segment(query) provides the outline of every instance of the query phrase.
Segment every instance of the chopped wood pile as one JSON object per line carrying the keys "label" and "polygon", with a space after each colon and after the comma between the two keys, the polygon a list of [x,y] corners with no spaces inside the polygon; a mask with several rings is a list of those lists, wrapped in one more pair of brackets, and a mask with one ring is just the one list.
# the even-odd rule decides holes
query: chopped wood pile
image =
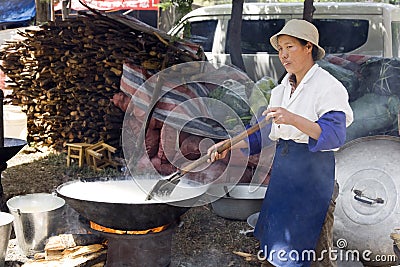
{"label": "chopped wood pile", "polygon": [[6,89],[13,89],[12,104],[22,106],[28,117],[28,142],[59,148],[64,147],[66,143],[80,142],[91,143],[104,141],[113,146],[120,147],[120,138],[124,113],[109,100],[120,91],[120,81],[123,64],[126,60],[142,66],[154,73],[173,65],[189,61],[206,59],[200,49],[200,55],[180,48],[163,33],[140,22],[124,16],[112,16],[96,12],[82,14],[73,20],[51,22],[38,28],[21,32],[22,40],[9,41],[0,51],[1,68],[11,81],[7,82]]}
{"label": "chopped wood pile", "polygon": [[[11,41],[0,50],[1,68],[12,82],[7,82],[7,89],[13,89],[12,104],[22,106],[28,117],[28,141],[57,148],[65,148],[67,143],[85,143],[92,144],[102,141],[118,149],[122,148],[121,135],[124,117],[130,98],[121,88],[121,79],[127,65],[140,68],[140,74],[146,73],[148,77],[169,67],[188,62],[206,60],[205,55],[198,45],[176,41],[166,34],[130,17],[93,11],[89,13],[83,13],[75,19],[54,22],[20,33],[23,39]],[[144,142],[147,154],[137,162],[137,169],[148,170],[151,164],[161,174],[169,174],[182,165],[177,162],[172,163],[166,156],[169,150],[175,153],[178,147],[186,159],[193,160],[200,156],[199,145],[203,137],[184,132],[178,133],[172,127],[152,118],[149,122]],[[226,167],[226,162],[218,162],[202,174],[201,180],[205,181],[219,177]],[[251,179],[258,158],[256,156],[246,169],[241,181],[247,181]],[[178,86],[180,90],[189,96],[194,94],[184,86]],[[243,157],[236,160],[240,166],[246,166],[247,160]],[[131,127],[141,129],[144,124],[139,120]],[[177,134],[180,135],[179,146],[175,144]],[[221,72],[221,78],[227,79],[233,77],[225,77],[226,73]],[[168,145],[160,144],[167,141]]]}
{"label": "chopped wood pile", "polygon": [[95,243],[102,240],[98,237],[91,237],[91,235],[64,234],[50,237],[46,245],[43,253],[35,253],[34,259],[30,260],[23,265],[24,267],[45,266],[49,267],[52,266],[79,267],[83,267],[104,266],[105,260],[106,260],[107,246],[101,243]]}

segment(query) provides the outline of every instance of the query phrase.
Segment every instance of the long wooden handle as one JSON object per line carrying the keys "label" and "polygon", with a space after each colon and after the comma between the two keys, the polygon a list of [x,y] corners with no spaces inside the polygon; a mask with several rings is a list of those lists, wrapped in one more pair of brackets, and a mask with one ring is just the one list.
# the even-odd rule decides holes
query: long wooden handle
{"label": "long wooden handle", "polygon": [[[268,120],[263,119],[262,121],[256,124],[244,131],[238,135],[235,136],[226,142],[221,146],[217,148],[217,152],[220,153],[230,148],[253,133],[267,125],[271,120],[266,121]],[[194,169],[207,162],[208,159],[210,158],[208,154],[207,154],[186,166],[182,168],[180,172],[181,176],[186,173],[189,172]]]}

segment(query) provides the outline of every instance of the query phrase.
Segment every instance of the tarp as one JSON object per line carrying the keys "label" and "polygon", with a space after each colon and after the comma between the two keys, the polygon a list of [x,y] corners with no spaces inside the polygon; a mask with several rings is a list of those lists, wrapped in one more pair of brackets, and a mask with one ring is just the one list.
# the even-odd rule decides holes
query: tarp
{"label": "tarp", "polygon": [[[226,137],[226,132],[211,121],[204,119],[210,117],[209,105],[204,102],[208,96],[210,90],[205,86],[200,83],[190,83],[182,86],[173,78],[169,78],[162,83],[160,96],[154,108],[153,118],[168,124],[174,128],[183,130],[186,132],[202,136],[206,136],[212,138],[217,138]],[[141,66],[125,63],[123,66],[120,89],[127,95],[131,97],[132,109],[130,116],[134,116],[142,125],[147,118],[145,116],[148,109],[152,107],[153,96],[156,85],[151,81],[145,82],[151,75],[148,71]]]}
{"label": "tarp", "polygon": [[[157,10],[158,8],[159,0],[85,0],[86,4],[92,8],[99,10],[123,10],[127,9],[140,10]],[[71,9],[76,10],[87,10],[78,0],[71,0]],[[62,0],[55,7],[56,11],[62,9]]]}
{"label": "tarp", "polygon": [[5,23],[12,23],[28,21],[35,17],[36,13],[35,0],[2,0],[0,3],[0,24]]}

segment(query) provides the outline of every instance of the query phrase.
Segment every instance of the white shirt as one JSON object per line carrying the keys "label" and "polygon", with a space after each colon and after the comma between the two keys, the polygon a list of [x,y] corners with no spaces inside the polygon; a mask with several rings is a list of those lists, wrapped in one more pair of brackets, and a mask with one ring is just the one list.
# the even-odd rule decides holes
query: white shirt
{"label": "white shirt", "polygon": [[[293,113],[297,114],[310,120],[316,122],[321,116],[330,111],[341,111],[345,113],[346,117],[346,127],[352,123],[353,119],[353,113],[348,101],[348,94],[346,88],[334,77],[315,63],[312,68],[308,71],[292,95],[290,97],[291,87],[288,79],[291,74],[287,74],[279,85],[272,90],[269,107],[282,107]],[[273,123],[271,128],[270,139],[275,140],[279,139],[290,140],[300,143],[308,143],[309,137],[294,126],[281,124],[279,125]]]}

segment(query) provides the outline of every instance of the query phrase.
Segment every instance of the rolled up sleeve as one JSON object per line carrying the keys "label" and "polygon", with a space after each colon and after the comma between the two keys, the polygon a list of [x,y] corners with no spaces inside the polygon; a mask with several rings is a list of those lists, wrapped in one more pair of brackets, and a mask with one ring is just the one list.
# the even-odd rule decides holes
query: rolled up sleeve
{"label": "rolled up sleeve", "polygon": [[346,139],[346,114],[341,111],[331,111],[326,113],[318,119],[317,123],[318,123],[322,131],[318,140],[316,140],[310,137],[308,142],[309,150],[313,152],[324,150],[329,150],[333,149],[338,148],[344,144]]}

